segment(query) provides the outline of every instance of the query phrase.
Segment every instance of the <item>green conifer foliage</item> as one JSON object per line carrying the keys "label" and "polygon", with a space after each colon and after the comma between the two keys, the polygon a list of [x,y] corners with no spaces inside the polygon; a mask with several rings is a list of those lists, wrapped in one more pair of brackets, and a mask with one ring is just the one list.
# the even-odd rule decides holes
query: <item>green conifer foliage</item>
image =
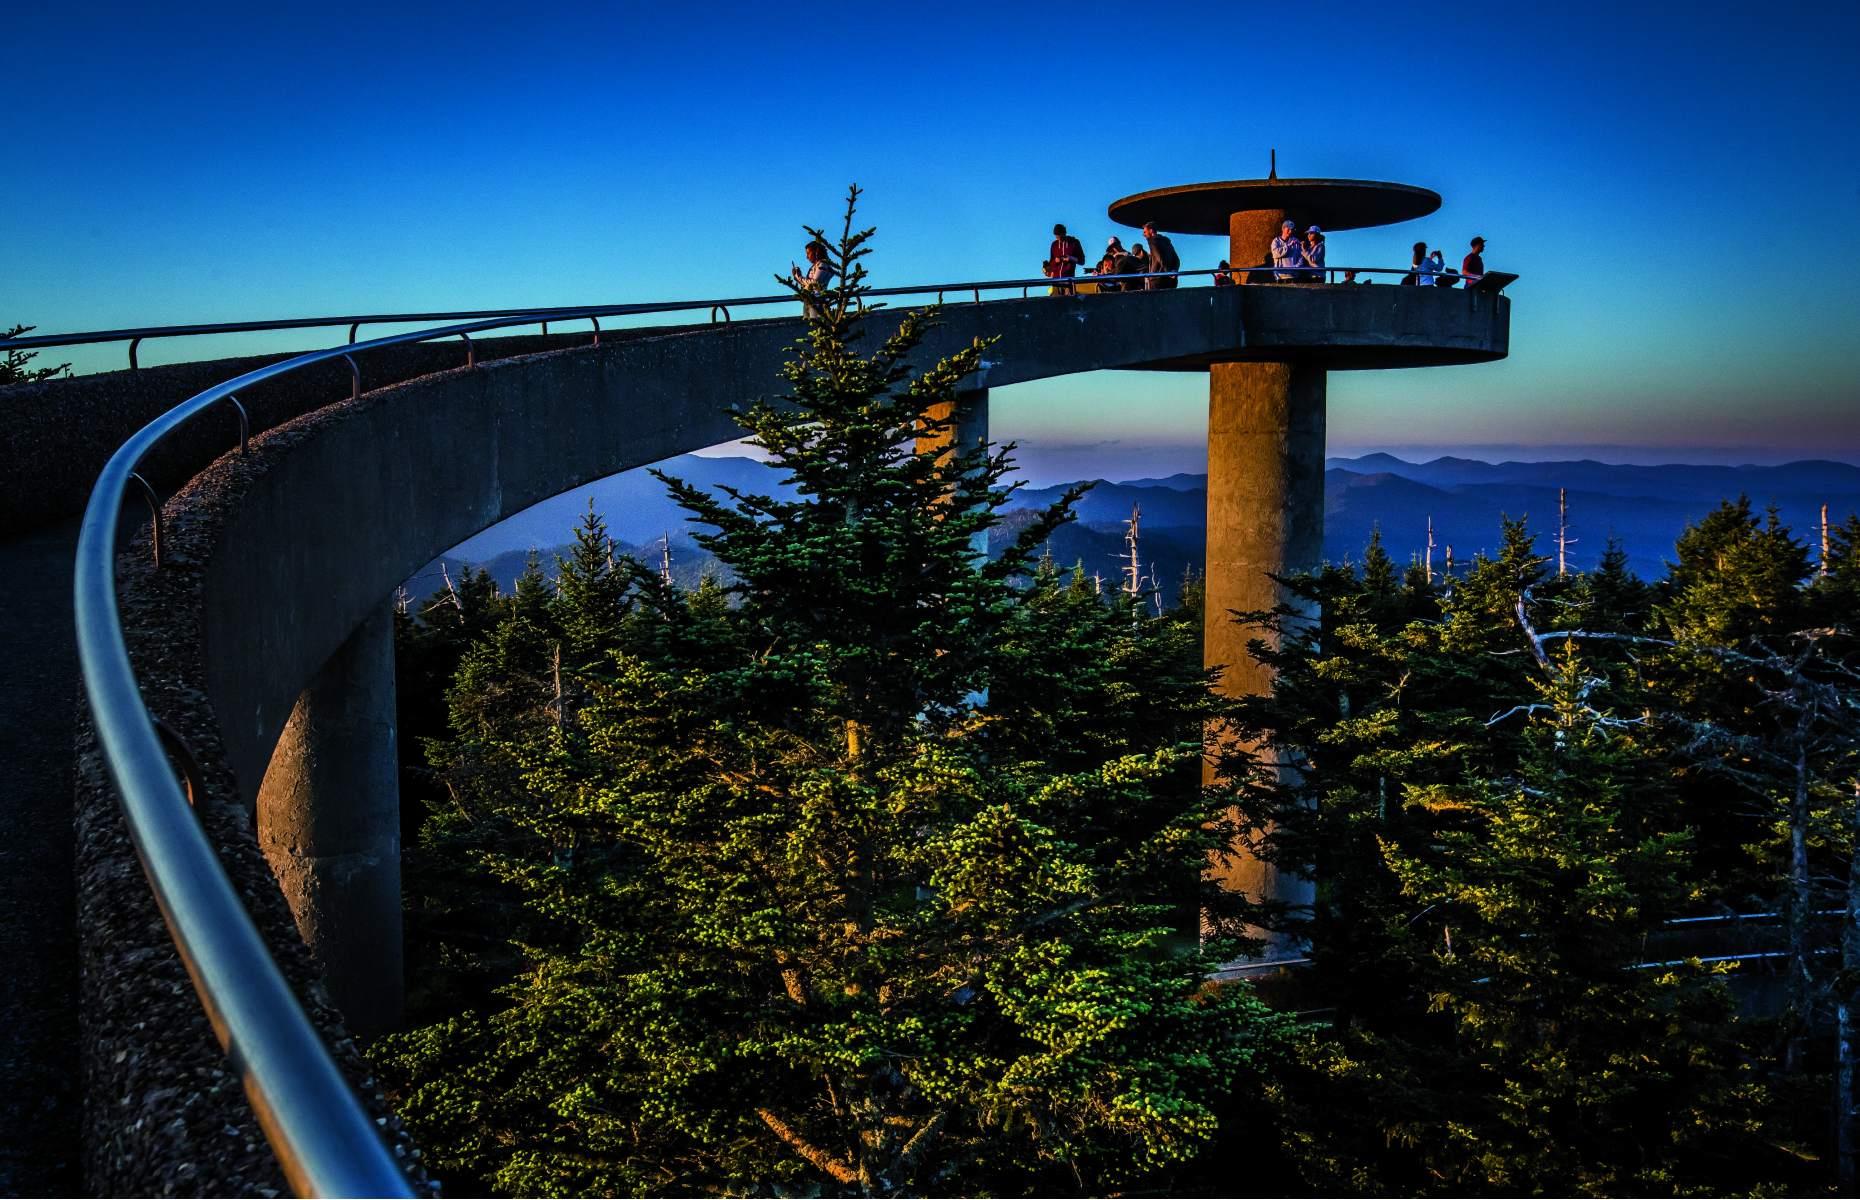
{"label": "green conifer foliage", "polygon": [[460,705],[453,746],[485,781],[475,820],[497,832],[468,846],[483,875],[517,903],[500,926],[511,962],[494,996],[378,1048],[406,1116],[444,1169],[513,1193],[786,1192],[853,1194],[1094,1191],[1167,1183],[1221,1137],[1264,1154],[1273,1138],[1249,1099],[1297,1030],[1241,986],[1210,988],[1203,980],[1230,944],[1182,937],[1188,914],[1219,899],[1200,885],[1200,865],[1227,832],[1197,781],[1209,694],[1184,623],[1147,617],[1137,600],[1106,604],[1032,558],[1069,506],[1047,512],[991,563],[971,550],[1005,501],[1006,450],[978,446],[943,460],[913,448],[931,407],[957,395],[983,347],[925,364],[914,354],[935,312],[905,314],[895,333],[866,349],[865,232],[853,228],[855,191],[830,256],[839,282],[817,303],[787,371],[789,396],[745,411],[742,427],[794,488],[792,500],[738,492],[723,500],[667,479],[734,581],[685,595],[604,556],[596,521],[587,521],[548,610],[574,677],[571,703],[549,709],[534,673],[542,641],[516,614],[472,652],[454,695],[512,692],[482,724]]}

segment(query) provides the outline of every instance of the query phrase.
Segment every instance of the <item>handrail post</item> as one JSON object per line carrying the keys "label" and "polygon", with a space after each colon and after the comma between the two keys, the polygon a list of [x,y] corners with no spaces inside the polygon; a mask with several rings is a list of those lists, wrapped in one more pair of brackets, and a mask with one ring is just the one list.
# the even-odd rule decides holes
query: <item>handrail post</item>
{"label": "handrail post", "polygon": [[355,344],[358,329],[361,322],[350,323],[348,333],[348,344]]}
{"label": "handrail post", "polygon": [[597,316],[591,316],[590,319],[592,323],[594,332],[592,345],[596,347],[600,346],[600,328],[599,321]]}
{"label": "handrail post", "polygon": [[466,344],[467,348],[467,361],[466,365],[467,369],[471,369],[475,368],[475,349],[469,334],[462,332],[458,335]]}
{"label": "handrail post", "polygon": [[229,394],[227,398],[237,414],[238,428],[238,451],[241,456],[246,455],[249,433],[249,419],[247,411],[241,402],[235,394]]}
{"label": "handrail post", "polygon": [[153,554],[153,565],[159,569],[161,565],[161,555],[163,528],[160,505],[157,494],[150,483],[140,473],[130,472],[128,478],[138,485],[149,508],[151,519],[151,542]]}
{"label": "handrail post", "polygon": [[341,356],[348,364],[352,377],[352,387],[351,400],[359,399],[361,392],[361,376],[357,362],[353,356],[345,353]]}
{"label": "handrail post", "polygon": [[129,368],[133,372],[139,369],[138,357],[138,347],[142,337],[135,337],[130,340],[128,348]]}

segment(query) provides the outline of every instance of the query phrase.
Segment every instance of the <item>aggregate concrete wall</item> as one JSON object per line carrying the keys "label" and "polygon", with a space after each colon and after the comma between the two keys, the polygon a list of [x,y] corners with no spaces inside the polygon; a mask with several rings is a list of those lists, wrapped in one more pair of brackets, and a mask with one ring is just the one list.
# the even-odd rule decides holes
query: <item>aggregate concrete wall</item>
{"label": "aggregate concrete wall", "polygon": [[[97,475],[114,450],[154,417],[200,391],[254,369],[295,356],[293,351],[99,373],[0,389],[0,534],[80,513]],[[352,379],[347,365],[339,360],[298,371],[240,394],[256,433],[350,394]],[[178,432],[146,460],[141,472],[166,494],[236,443],[237,423],[231,406]],[[365,390],[456,367],[465,361],[465,344],[454,341],[387,347],[357,354]],[[576,332],[475,339],[479,360],[591,344],[592,330],[582,321]],[[313,346],[327,345],[340,336],[339,330],[303,331]],[[664,328],[653,330],[603,330],[603,345]]]}
{"label": "aggregate concrete wall", "polygon": [[[144,549],[127,552],[119,578],[133,660],[152,710],[181,733],[203,765],[198,810],[238,887],[344,1063],[362,1073],[339,1016],[327,1002],[253,836],[251,813],[268,760],[301,691],[358,626],[381,610],[394,586],[441,551],[526,506],[596,478],[731,439],[739,432],[724,409],[780,390],[777,368],[800,323],[781,319],[626,339],[494,361],[482,343],[478,368],[443,370],[315,409],[255,437],[248,455],[223,454],[168,502],[164,567],[150,570]],[[109,786],[87,737],[80,740],[80,927],[83,932],[88,1179],[97,1192],[248,1191],[264,1185],[265,1153],[142,882]],[[1306,355],[1353,354],[1362,366],[1486,360],[1505,354],[1507,302],[1427,289],[1241,288],[952,304],[919,355],[926,358],[993,336],[980,386],[993,387],[1082,371]],[[115,393],[145,407],[176,402],[241,368],[222,363],[151,369],[127,384],[73,380],[26,389],[41,405],[75,394],[100,407]],[[168,468],[179,475],[232,444],[228,426],[175,453]],[[346,393],[346,370],[278,400],[278,412]],[[0,479],[32,458],[26,441],[7,443]],[[7,393],[0,401],[48,430],[56,422]],[[107,457],[114,432],[65,452]],[[72,504],[80,487],[65,484],[40,511]],[[896,313],[873,317],[871,342],[894,326]],[[149,1107],[186,1116],[160,1123],[140,1115]],[[435,364],[410,355],[408,370]]]}

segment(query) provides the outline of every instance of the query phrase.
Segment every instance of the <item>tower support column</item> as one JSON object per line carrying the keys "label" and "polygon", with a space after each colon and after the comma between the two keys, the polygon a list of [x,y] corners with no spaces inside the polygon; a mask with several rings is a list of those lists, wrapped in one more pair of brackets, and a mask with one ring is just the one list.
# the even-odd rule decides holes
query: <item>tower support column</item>
{"label": "tower support column", "polygon": [[[920,454],[937,453],[939,462],[944,462],[955,455],[972,450],[978,443],[989,439],[989,391],[985,387],[958,393],[954,400],[937,402],[929,407],[924,414],[927,420],[941,426],[928,428],[916,438],[916,451]],[[984,532],[975,534],[972,548],[978,557],[986,557],[988,536]]]}
{"label": "tower support column", "polygon": [[918,454],[938,452],[940,460],[971,449],[980,441],[988,439],[989,430],[989,390],[984,388],[960,392],[953,400],[937,402],[928,408],[923,415],[931,422],[948,424],[938,428],[928,428],[915,439]]}
{"label": "tower support column", "polygon": [[1229,216],[1230,266],[1237,268],[1258,266],[1271,261],[1271,246],[1273,239],[1280,234],[1283,220],[1288,216],[1284,209],[1272,208],[1235,212]]}
{"label": "tower support column", "polygon": [[[1231,363],[1211,367],[1209,427],[1204,630],[1204,665],[1223,667],[1219,690],[1232,696],[1266,694],[1272,686],[1271,670],[1253,660],[1246,647],[1263,632],[1234,622],[1231,611],[1259,611],[1294,602],[1293,597],[1270,577],[1315,569],[1321,562],[1323,533],[1326,372],[1322,367],[1285,363]],[[1210,866],[1225,887],[1259,899],[1309,905],[1314,895],[1314,881],[1279,869],[1241,851]],[[1268,957],[1281,957],[1297,950],[1290,938],[1269,936]],[[1277,763],[1280,771],[1294,770],[1291,764]]]}
{"label": "tower support column", "polygon": [[257,837],[292,911],[302,936],[321,967],[331,996],[354,1031],[366,1035],[395,1028],[401,1021],[404,990],[399,804],[392,610],[386,607],[363,623],[327,661],[297,700],[270,761],[257,798]]}

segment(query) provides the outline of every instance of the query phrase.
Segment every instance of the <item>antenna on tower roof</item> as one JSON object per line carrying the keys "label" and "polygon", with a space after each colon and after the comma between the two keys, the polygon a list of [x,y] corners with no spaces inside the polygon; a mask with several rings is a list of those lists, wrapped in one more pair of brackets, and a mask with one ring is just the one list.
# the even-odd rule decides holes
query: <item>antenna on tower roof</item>
{"label": "antenna on tower roof", "polygon": [[1271,149],[1271,167],[1269,175],[1269,179],[1277,179],[1276,168],[1276,148]]}

